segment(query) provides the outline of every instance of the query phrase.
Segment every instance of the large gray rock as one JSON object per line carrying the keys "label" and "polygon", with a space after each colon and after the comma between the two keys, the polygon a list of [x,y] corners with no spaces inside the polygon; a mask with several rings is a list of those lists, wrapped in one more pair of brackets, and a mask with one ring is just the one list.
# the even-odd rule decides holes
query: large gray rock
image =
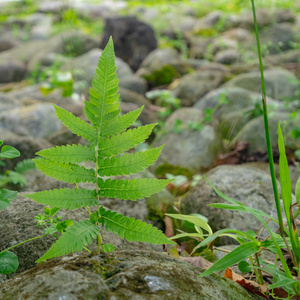
{"label": "large gray rock", "polygon": [[104,30],[104,34],[101,45],[102,49],[106,45],[108,41],[110,36],[112,36],[114,43],[114,47],[116,56],[121,58],[129,64],[134,71],[136,71],[141,63],[149,53],[157,47],[157,42],[154,31],[151,26],[145,23],[140,21],[135,17],[114,17],[106,19],[106,26]]}
{"label": "large gray rock", "polygon": [[19,300],[26,299],[49,299],[129,299],[136,300],[180,299],[184,300],[195,299],[209,300],[213,299],[236,300],[242,299],[249,300],[259,299],[259,297],[249,292],[240,285],[228,279],[214,274],[208,277],[200,278],[199,275],[202,270],[185,262],[163,254],[147,251],[134,251],[121,251],[99,255],[91,254],[86,255],[80,254],[55,259],[50,262],[42,264],[0,285],[0,297],[4,300],[13,299],[17,294]]}
{"label": "large gray rock", "polygon": [[[219,137],[215,129],[212,125],[204,124],[203,129],[197,130],[189,129],[188,124],[192,122],[194,125],[203,121],[203,111],[192,108],[181,108],[173,113],[166,121],[162,134],[157,137],[154,141],[155,146],[166,144],[160,156],[154,166],[157,167],[158,165],[169,164],[174,166],[178,166],[189,169],[191,172],[196,173],[201,169],[210,167],[217,156],[221,148]],[[179,127],[175,133],[174,125],[176,127],[177,120],[181,120],[181,124]]]}
{"label": "large gray rock", "polygon": [[[256,151],[267,151],[267,147],[265,139],[264,123],[263,116],[259,116],[248,123],[239,131],[231,142],[232,145],[238,141],[245,141],[249,143],[248,153],[251,154]],[[290,120],[290,113],[284,112],[274,112],[269,119],[269,127],[271,142],[273,146],[276,146],[278,139],[277,130],[278,132],[278,123],[280,122],[284,137],[286,138],[285,145],[293,149],[297,149],[297,142],[299,139],[295,141],[290,137],[289,133],[295,126]]]}
{"label": "large gray rock", "polygon": [[[0,243],[0,252],[5,249],[31,238],[43,235],[44,233],[42,228],[37,226],[34,217],[41,213],[43,214],[45,206],[38,203],[23,196],[23,194],[18,194],[18,197],[12,201],[10,206],[0,212],[0,229],[2,233]],[[55,240],[54,236],[48,235],[48,236],[35,240],[17,247],[12,250],[19,258],[20,265],[16,273],[22,272],[36,265],[35,261],[47,251]],[[146,249],[150,250],[157,249],[162,252],[162,247],[149,244],[137,243],[131,243],[122,239],[115,235],[102,229],[101,233],[104,243],[109,243],[113,244],[116,250],[131,249]],[[129,201],[127,206],[122,211],[127,217],[134,217],[138,219],[145,218],[146,201],[141,199],[139,204],[132,211],[132,206],[137,202]],[[60,210],[58,214],[62,216],[62,220],[71,219],[76,222],[90,217],[85,208],[70,210]],[[39,180],[44,179],[45,188],[62,188],[67,187],[71,188],[70,184],[55,181],[40,175]],[[97,244],[95,240],[88,248],[92,251],[97,251]],[[0,276],[0,282],[15,275]],[[116,204],[109,204],[115,208]],[[110,203],[106,198],[106,204]],[[121,202],[119,199],[119,208]]]}
{"label": "large gray rock", "polygon": [[[206,176],[211,183],[219,190],[228,197],[241,202],[249,207],[260,210],[276,218],[276,211],[271,180],[271,177],[263,171],[252,167],[241,165],[223,165],[209,171]],[[197,213],[202,214],[208,218],[208,222],[214,231],[226,228],[229,228],[244,231],[251,230],[255,231],[259,230],[261,225],[253,215],[243,212],[221,209],[207,206],[210,204],[217,203],[229,203],[218,196],[203,178],[199,184],[192,189],[182,203],[182,213],[186,214]],[[221,238],[221,243],[232,244],[233,240],[228,238]]]}
{"label": "large gray rock", "polygon": [[29,136],[35,138],[46,138],[62,128],[62,124],[56,116],[54,108],[51,104],[34,104],[31,105],[13,109],[0,113],[0,127],[7,129],[17,134],[24,136]]}
{"label": "large gray rock", "polygon": [[[264,71],[266,91],[266,95],[274,99],[283,100],[293,100],[296,98],[296,94],[298,90],[297,77],[292,73],[286,70],[276,69]],[[234,78],[221,87],[233,87],[233,86],[242,88],[261,94],[261,77],[259,71],[256,71],[238,75]]]}
{"label": "large gray rock", "polygon": [[223,72],[211,70],[207,70],[205,71],[201,70],[194,73],[185,75],[180,79],[178,79],[178,82],[172,84],[171,88],[174,96],[180,98],[182,106],[192,106],[198,99],[202,97],[207,93],[221,85],[224,79]]}
{"label": "large gray rock", "polygon": [[23,79],[27,71],[27,69],[21,61],[12,59],[4,61],[0,61],[0,83],[6,83],[20,81]]}

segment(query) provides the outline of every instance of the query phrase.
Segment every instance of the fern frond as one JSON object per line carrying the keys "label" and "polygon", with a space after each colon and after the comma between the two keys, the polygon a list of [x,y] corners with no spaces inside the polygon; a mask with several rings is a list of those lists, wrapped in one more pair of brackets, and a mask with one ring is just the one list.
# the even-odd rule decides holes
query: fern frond
{"label": "fern frond", "polygon": [[97,205],[98,203],[97,194],[96,190],[76,189],[70,189],[67,188],[63,189],[56,189],[47,191],[43,191],[25,195],[24,196],[34,200],[39,203],[53,207],[57,207],[59,208],[72,210],[72,209],[81,207]]}
{"label": "fern frond", "polygon": [[62,108],[55,105],[54,106],[57,116],[64,125],[75,134],[89,141],[93,142],[97,140],[97,134],[95,129],[90,125],[84,121],[79,118],[75,116],[71,113]]}
{"label": "fern frond", "polygon": [[61,146],[55,146],[55,147],[39,151],[36,154],[52,161],[64,163],[79,163],[89,161],[95,162],[96,161],[95,154],[95,146],[83,146],[80,144],[77,145],[75,144],[71,145]]}
{"label": "fern frond", "polygon": [[99,210],[100,214],[99,222],[104,226],[106,230],[118,235],[122,238],[124,238],[130,242],[133,241],[137,241],[156,244],[176,244],[170,240],[159,230],[151,225],[141,221],[142,220],[136,220],[133,218],[124,217],[123,215],[116,212],[112,212],[111,210],[105,210],[102,206]]}
{"label": "fern frond", "polygon": [[101,176],[127,175],[137,173],[143,170],[154,163],[157,159],[163,147],[162,145],[161,147],[147,150],[146,151],[129,154],[125,154],[122,156],[114,157],[103,159],[99,159],[98,174]]}
{"label": "fern frond", "polygon": [[102,178],[98,178],[99,196],[107,197],[108,198],[112,198],[116,197],[120,199],[127,200],[131,200],[135,201],[137,199],[141,199],[145,197],[148,197],[162,190],[171,180],[145,179],[141,179],[121,180],[113,179],[115,180],[107,179],[105,182]]}
{"label": "fern frond", "polygon": [[41,258],[36,261],[39,262],[55,257],[71,253],[75,251],[81,251],[83,248],[83,246],[87,246],[92,243],[92,240],[96,238],[99,231],[99,226],[95,224],[88,219],[86,219],[76,223],[70,227],[68,227],[62,235],[51,247]]}
{"label": "fern frond", "polygon": [[86,169],[85,167],[72,164],[67,164],[55,162],[40,158],[41,159],[34,159],[35,164],[40,171],[48,176],[64,182],[74,183],[87,182],[91,182],[96,183],[95,170],[93,169]]}
{"label": "fern frond", "polygon": [[126,151],[143,142],[148,138],[152,131],[152,130],[156,124],[151,124],[128,130],[120,134],[113,136],[109,139],[101,140],[98,146],[98,155],[101,157],[109,157],[113,155],[121,154]]}
{"label": "fern frond", "polygon": [[102,127],[101,136],[103,138],[109,137],[120,133],[127,129],[128,127],[134,123],[139,116],[144,106],[142,106],[142,107],[136,110],[129,112],[128,113],[121,116],[105,123]]}
{"label": "fern frond", "polygon": [[35,164],[32,159],[25,159],[22,161],[17,163],[15,168],[13,169],[17,172],[21,174],[25,173],[36,168]]}

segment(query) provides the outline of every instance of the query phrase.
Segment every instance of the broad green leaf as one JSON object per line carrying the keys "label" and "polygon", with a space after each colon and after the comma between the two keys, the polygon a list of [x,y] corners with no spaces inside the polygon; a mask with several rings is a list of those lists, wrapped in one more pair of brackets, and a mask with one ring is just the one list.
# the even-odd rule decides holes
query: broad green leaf
{"label": "broad green leaf", "polygon": [[1,199],[0,197],[0,210],[4,209],[10,205],[10,201],[7,199]]}
{"label": "broad green leaf", "polygon": [[5,251],[5,252],[0,253],[0,274],[9,274],[14,272],[18,269],[19,263],[17,256],[13,253],[9,251]]}
{"label": "broad green leaf", "polygon": [[112,244],[108,243],[107,243],[103,245],[103,251],[106,252],[111,252],[115,250],[114,246]]}
{"label": "broad green leaf", "polygon": [[198,217],[186,215],[176,214],[164,214],[166,215],[173,218],[181,220],[184,220],[192,223],[193,224],[200,226],[202,228],[207,231],[210,235],[213,234],[211,227],[202,219]]}
{"label": "broad green leaf", "polygon": [[10,205],[10,201],[16,198],[17,194],[17,192],[16,191],[12,191],[5,189],[1,189],[0,192],[0,210],[5,208],[9,206]]}
{"label": "broad green leaf", "polygon": [[[296,201],[300,201],[300,176],[299,179],[298,179],[296,184],[295,191]],[[300,204],[297,205],[300,206]]]}
{"label": "broad green leaf", "polygon": [[280,124],[278,124],[278,144],[280,156],[279,157],[280,180],[281,188],[281,192],[283,204],[287,220],[289,224],[291,223],[290,208],[290,207],[292,203],[292,197],[291,184],[289,171],[287,159],[285,151],[285,147],[283,137],[281,130]]}
{"label": "broad green leaf", "polygon": [[214,265],[200,275],[200,277],[207,276],[215,272],[220,271],[248,257],[249,256],[254,254],[259,251],[261,245],[257,242],[252,242],[254,241],[243,244],[242,244],[215,263]]}
{"label": "broad green leaf", "polygon": [[251,265],[246,261],[243,260],[239,262],[238,266],[239,270],[243,273],[247,273],[251,271],[252,268]]}
{"label": "broad green leaf", "polygon": [[20,156],[20,152],[18,150],[11,146],[5,145],[1,148],[0,158],[10,159],[15,158]]}
{"label": "broad green leaf", "polygon": [[196,233],[180,233],[182,234],[178,234],[172,237],[170,237],[171,240],[176,239],[187,237],[196,238],[202,238],[204,237],[200,234]]}

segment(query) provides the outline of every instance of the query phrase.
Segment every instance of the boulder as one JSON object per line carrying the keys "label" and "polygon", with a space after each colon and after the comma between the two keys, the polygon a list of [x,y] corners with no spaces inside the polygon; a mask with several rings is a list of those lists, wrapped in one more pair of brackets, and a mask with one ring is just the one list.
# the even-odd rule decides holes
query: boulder
{"label": "boulder", "polygon": [[[280,69],[271,69],[264,72],[266,91],[267,96],[272,98],[280,100],[292,100],[296,99],[296,94],[298,90],[297,77],[293,73],[286,70]],[[261,94],[261,79],[259,70],[247,73],[238,75],[231,80],[226,83],[221,87],[238,87],[242,88]]]}
{"label": "boulder", "polygon": [[106,26],[104,30],[103,38],[101,44],[101,48],[104,48],[108,41],[110,36],[112,36],[114,43],[114,47],[116,56],[121,58],[130,65],[133,70],[136,71],[142,62],[149,53],[157,47],[157,42],[154,31],[151,26],[139,20],[133,16],[127,17],[114,17],[106,19]]}
{"label": "boulder", "polygon": [[218,63],[229,65],[233,64],[241,60],[242,56],[241,56],[240,52],[234,49],[227,49],[229,50],[224,50],[220,51],[215,55],[214,60]]}
{"label": "boulder", "polygon": [[[195,173],[202,169],[210,167],[221,149],[219,137],[217,132],[212,124],[203,124],[202,128],[197,129],[197,125],[203,122],[203,114],[201,110],[190,108],[182,108],[177,110],[165,121],[165,125],[162,129],[162,133],[156,137],[153,143],[154,146],[165,144],[165,146],[160,156],[154,166],[155,169],[160,165],[166,164],[188,169],[193,173]],[[178,120],[182,124],[178,125]]]}
{"label": "boulder", "polygon": [[[249,143],[248,154],[252,154],[256,151],[260,151],[264,152],[267,151],[267,147],[265,139],[264,123],[263,116],[260,116],[248,122],[244,127],[242,127],[231,142],[231,144],[235,144],[238,141],[245,141]],[[269,119],[269,128],[271,141],[273,146],[277,146],[278,137],[277,133],[278,129],[278,124],[280,121],[285,139],[285,146],[289,147],[293,149],[297,149],[297,141],[299,142],[299,138],[296,140],[293,140],[289,133],[296,125],[290,121],[290,113],[284,112],[274,112]]]}
{"label": "boulder", "polygon": [[[261,170],[252,167],[241,165],[223,165],[213,169],[206,174],[207,179],[220,191],[228,197],[241,202],[249,207],[260,210],[275,218],[277,217],[275,203],[270,175]],[[261,225],[257,219],[253,215],[243,212],[216,208],[207,206],[210,204],[217,203],[229,203],[218,196],[203,178],[195,187],[190,190],[186,198],[183,200],[181,209],[183,214],[200,213],[208,218],[208,222],[214,231],[220,230],[225,228],[229,228],[243,231],[252,230],[256,232],[260,229]],[[220,239],[220,244],[233,244],[233,239],[225,237]],[[269,224],[273,228],[277,228],[271,221]]]}
{"label": "boulder", "polygon": [[11,59],[7,61],[0,61],[0,83],[6,83],[20,81],[24,78],[27,72],[27,67],[26,69],[25,64],[20,61],[12,59]]}
{"label": "boulder", "polygon": [[198,99],[202,97],[207,93],[221,85],[224,80],[223,72],[212,70],[200,70],[193,73],[185,75],[172,84],[170,87],[175,97],[180,98],[182,106],[192,106]]}
{"label": "boulder", "polygon": [[260,299],[256,295],[251,293],[238,284],[228,279],[214,274],[210,276],[200,278],[201,269],[178,259],[159,253],[147,251],[137,250],[133,251],[119,251],[97,255],[98,254],[76,254],[54,259],[46,263],[41,264],[34,268],[0,285],[0,298],[4,300],[13,299],[17,294],[19,300],[28,299],[28,295],[32,299],[88,299],[130,299],[134,300],[149,299],[180,299],[184,300],[193,299],[211,300],[209,299],[251,300]]}
{"label": "boulder", "polygon": [[17,108],[4,112],[0,112],[0,127],[7,129],[19,135],[23,136],[27,136],[35,138],[46,138],[48,137],[60,129],[63,125],[56,116],[56,114],[52,104],[39,104],[35,104]]}

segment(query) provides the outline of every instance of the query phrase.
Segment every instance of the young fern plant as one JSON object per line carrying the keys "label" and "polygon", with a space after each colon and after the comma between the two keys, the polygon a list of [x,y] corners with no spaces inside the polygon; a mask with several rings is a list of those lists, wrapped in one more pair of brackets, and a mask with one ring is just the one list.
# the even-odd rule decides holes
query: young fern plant
{"label": "young fern plant", "polygon": [[[85,101],[84,113],[89,122],[80,119],[64,109],[54,105],[57,116],[67,128],[79,136],[89,141],[89,146],[76,145],[58,146],[37,152],[42,157],[34,160],[37,167],[40,171],[49,176],[75,185],[75,189],[64,188],[34,193],[26,196],[42,204],[63,209],[72,209],[82,207],[86,207],[91,217],[78,222],[67,228],[61,236],[37,262],[39,262],[76,251],[80,251],[91,243],[93,239],[98,239],[98,252],[104,250],[100,230],[100,223],[108,231],[112,232],[129,241],[137,241],[158,244],[174,244],[160,230],[140,220],[129,218],[100,206],[100,197],[116,197],[120,199],[135,201],[161,191],[171,180],[145,179],[102,179],[101,176],[129,175],[143,170],[155,162],[160,154],[162,147],[152,149],[132,154],[124,153],[133,147],[145,141],[151,133],[156,123],[126,130],[140,115],[142,108],[130,112],[124,115],[120,116],[118,88],[113,43],[111,37],[106,47],[102,52],[90,90],[89,101]],[[95,185],[95,189],[91,190],[80,188],[76,184],[90,182]],[[89,169],[78,164],[89,161],[93,162],[96,167]],[[97,211],[91,214],[89,207],[97,205]]]}

